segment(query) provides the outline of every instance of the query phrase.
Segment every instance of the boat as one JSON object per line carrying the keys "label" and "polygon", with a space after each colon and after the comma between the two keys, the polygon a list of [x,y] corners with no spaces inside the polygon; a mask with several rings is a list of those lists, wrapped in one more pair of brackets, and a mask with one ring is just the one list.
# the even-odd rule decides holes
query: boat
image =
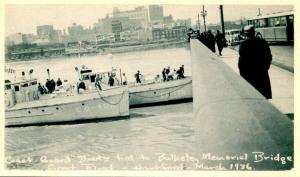
{"label": "boat", "polygon": [[[188,102],[192,101],[193,96],[192,91],[192,76],[188,76],[181,79],[176,79],[168,81],[155,80],[143,80],[142,83],[136,83],[132,82],[128,84],[129,88],[128,87],[129,95],[129,104],[130,108],[138,107],[142,107],[156,105],[172,103]],[[117,85],[121,85],[122,81],[121,73],[121,69],[114,69],[109,72],[100,72],[96,73],[91,70],[87,70],[85,73],[81,73],[81,77],[85,84],[90,87],[94,87],[95,83],[95,79],[96,75],[100,75],[102,79],[101,83],[101,87],[107,88],[111,86],[108,85],[108,73],[112,74],[115,81],[113,82]]]}
{"label": "boat", "polygon": [[129,103],[130,107],[138,107],[155,105],[169,103],[176,103],[181,102],[192,101],[193,96],[192,91],[192,77],[189,76],[182,79],[178,79],[164,82],[160,81],[142,82],[142,84],[133,84],[129,86]]}
{"label": "boat", "polygon": [[6,127],[21,126],[32,125],[49,124],[66,123],[70,122],[89,121],[97,119],[128,117],[129,113],[128,86],[116,86],[101,90],[87,88],[87,89],[80,92],[76,89],[72,91],[58,91],[48,94],[40,95],[38,92],[38,85],[37,79],[20,79],[22,80],[15,81],[5,80],[5,123]]}

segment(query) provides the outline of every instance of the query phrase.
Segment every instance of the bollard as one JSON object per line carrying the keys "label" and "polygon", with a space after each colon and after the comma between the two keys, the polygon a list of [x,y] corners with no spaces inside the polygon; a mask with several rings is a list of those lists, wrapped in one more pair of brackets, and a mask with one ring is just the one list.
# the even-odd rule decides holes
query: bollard
{"label": "bollard", "polygon": [[225,168],[220,170],[287,170],[293,168],[294,141],[293,124],[289,119],[278,110],[255,89],[223,62],[217,55],[212,52],[198,40],[192,39],[191,44],[192,71],[193,83],[193,107],[195,122],[196,143],[197,155],[205,165],[212,166],[222,166]]}

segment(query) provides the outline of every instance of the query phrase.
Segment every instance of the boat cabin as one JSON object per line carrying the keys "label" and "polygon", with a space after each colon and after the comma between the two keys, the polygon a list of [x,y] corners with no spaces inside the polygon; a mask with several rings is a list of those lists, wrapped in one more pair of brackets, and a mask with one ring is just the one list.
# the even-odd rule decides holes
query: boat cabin
{"label": "boat cabin", "polygon": [[84,69],[80,70],[80,78],[82,82],[84,82],[85,85],[87,89],[92,90],[96,88],[95,85],[97,75],[99,75],[101,81],[101,85],[104,85],[109,86],[109,77],[112,76],[114,80],[114,82],[113,86],[121,85],[120,84],[120,82],[118,78],[117,77],[117,69],[114,69],[110,72],[92,72],[92,70],[90,69]]}
{"label": "boat cabin", "polygon": [[13,82],[9,80],[5,80],[5,103],[6,107],[11,107],[18,103],[25,102],[26,102],[39,99],[38,92],[38,88],[37,79],[27,79],[29,80],[25,80],[15,81]]}

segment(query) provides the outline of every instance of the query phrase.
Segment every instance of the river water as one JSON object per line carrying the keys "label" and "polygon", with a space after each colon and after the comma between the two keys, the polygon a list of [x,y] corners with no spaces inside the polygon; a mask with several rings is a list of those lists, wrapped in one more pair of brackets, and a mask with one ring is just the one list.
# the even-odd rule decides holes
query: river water
{"label": "river water", "polygon": [[[8,128],[5,129],[5,144],[6,166],[9,169],[63,170],[167,170],[172,170],[195,169],[193,165],[197,159],[194,157],[196,153],[195,148],[194,123],[192,109],[192,103],[182,103],[182,104],[158,106],[142,108],[130,109],[131,118],[120,120],[112,120],[82,124],[39,126]],[[156,74],[160,74],[163,67],[169,66],[176,69],[183,64],[187,75],[191,75],[190,56],[190,52],[183,48],[174,48],[170,49],[163,49],[117,54],[113,57],[105,55],[82,57],[37,60],[6,63],[6,67],[17,69],[17,76],[23,71],[34,70],[32,77],[36,77],[43,84],[47,77],[46,69],[49,68],[51,77],[56,80],[58,77],[72,81],[77,81],[75,67],[83,64],[92,69],[99,71],[108,71],[113,66],[122,69],[127,75],[129,81],[134,80],[133,74],[138,70],[147,77],[145,79],[152,79]]]}

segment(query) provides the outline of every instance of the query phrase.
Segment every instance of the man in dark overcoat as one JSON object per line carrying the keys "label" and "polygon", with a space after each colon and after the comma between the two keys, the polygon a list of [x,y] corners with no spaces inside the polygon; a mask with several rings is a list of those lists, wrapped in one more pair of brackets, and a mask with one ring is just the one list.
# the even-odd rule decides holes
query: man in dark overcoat
{"label": "man in dark overcoat", "polygon": [[268,72],[272,59],[271,51],[269,45],[265,40],[261,38],[255,37],[255,31],[253,26],[246,26],[244,30],[246,35],[247,35],[248,39],[241,43],[239,50],[239,60],[238,64],[240,75],[261,93],[265,98],[270,99],[272,98],[271,85],[269,76]]}

